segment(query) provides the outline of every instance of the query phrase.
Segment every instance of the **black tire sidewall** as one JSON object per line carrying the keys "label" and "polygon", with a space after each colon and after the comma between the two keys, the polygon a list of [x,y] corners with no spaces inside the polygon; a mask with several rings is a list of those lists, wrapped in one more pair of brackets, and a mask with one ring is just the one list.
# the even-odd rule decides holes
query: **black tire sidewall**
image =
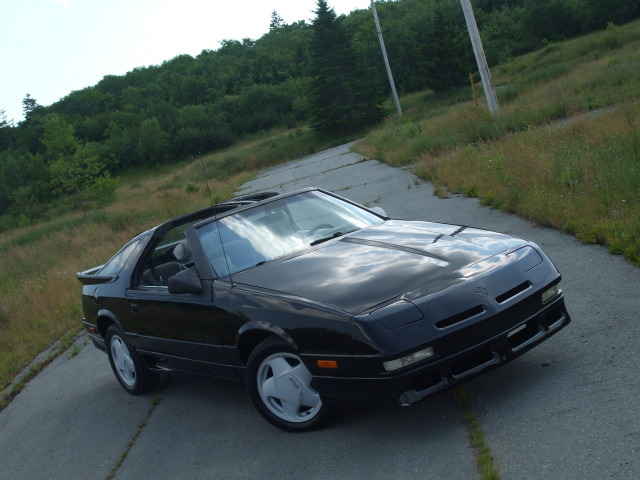
{"label": "black tire sidewall", "polygon": [[281,353],[286,353],[298,356],[298,352],[287,343],[279,338],[270,337],[258,345],[251,353],[247,362],[245,380],[247,392],[252,402],[260,414],[270,423],[283,430],[291,432],[298,432],[314,430],[322,426],[326,421],[328,417],[328,405],[323,401],[319,412],[312,418],[307,421],[301,422],[290,422],[279,417],[269,410],[262,399],[258,389],[258,372],[261,365],[266,358],[274,354]]}

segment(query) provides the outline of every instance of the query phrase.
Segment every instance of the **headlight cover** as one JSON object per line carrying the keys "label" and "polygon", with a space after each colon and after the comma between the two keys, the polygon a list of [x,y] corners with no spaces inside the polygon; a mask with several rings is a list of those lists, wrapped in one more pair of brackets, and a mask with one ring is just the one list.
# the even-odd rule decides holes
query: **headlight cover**
{"label": "headlight cover", "polygon": [[556,284],[543,291],[541,295],[541,299],[543,304],[547,303],[549,301],[553,298],[557,296],[560,292],[559,284],[557,282]]}
{"label": "headlight cover", "polygon": [[423,314],[413,303],[407,300],[401,300],[381,308],[370,313],[370,316],[374,319],[387,330],[393,330],[410,324],[423,319]]}
{"label": "headlight cover", "polygon": [[383,362],[383,365],[386,371],[393,371],[410,365],[426,359],[431,357],[435,354],[432,347],[428,347],[403,357],[394,360]]}

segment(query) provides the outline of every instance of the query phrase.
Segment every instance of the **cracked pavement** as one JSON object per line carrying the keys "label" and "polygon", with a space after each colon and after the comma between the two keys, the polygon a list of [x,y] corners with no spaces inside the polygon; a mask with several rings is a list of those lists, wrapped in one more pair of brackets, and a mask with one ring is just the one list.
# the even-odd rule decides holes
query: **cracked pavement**
{"label": "cracked pavement", "polygon": [[[172,378],[159,389],[141,397],[129,396],[116,382],[105,354],[88,344],[76,355],[63,354],[48,366],[0,413],[0,479],[106,479],[120,461],[131,440],[139,433],[122,464],[116,469],[114,479],[188,479],[217,477],[231,479],[479,479],[463,420],[449,391],[432,397],[410,408],[366,407],[336,409],[332,422],[322,431],[292,435],[273,428],[255,412],[241,385],[187,378]],[[478,200],[455,196],[445,200],[434,197],[432,185],[415,177],[408,169],[396,169],[353,153],[345,145],[267,170],[238,190],[238,195],[267,190],[283,192],[316,185],[364,204],[383,207],[392,218],[463,224],[525,237],[539,244],[560,269],[572,323],[564,330],[520,358],[465,384],[503,480],[539,479],[634,478],[640,470],[640,323],[637,315],[640,310],[640,270],[599,246],[582,244],[573,237],[535,225],[516,216],[478,205]],[[146,419],[156,399],[160,402]]]}

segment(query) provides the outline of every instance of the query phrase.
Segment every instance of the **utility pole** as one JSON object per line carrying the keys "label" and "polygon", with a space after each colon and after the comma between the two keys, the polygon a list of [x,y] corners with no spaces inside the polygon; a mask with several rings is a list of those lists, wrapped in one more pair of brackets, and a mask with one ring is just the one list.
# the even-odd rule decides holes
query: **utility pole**
{"label": "utility pole", "polygon": [[494,87],[491,78],[477,26],[475,18],[471,5],[470,0],[460,0],[470,36],[473,48],[480,74],[489,108],[492,115],[497,115],[500,109]]}
{"label": "utility pole", "polygon": [[398,116],[402,116],[402,112],[398,96],[396,90],[390,66],[387,55],[382,33],[379,22],[375,5],[375,1],[371,0],[371,6],[373,13],[382,53],[386,68],[389,81],[394,99],[395,104]]}

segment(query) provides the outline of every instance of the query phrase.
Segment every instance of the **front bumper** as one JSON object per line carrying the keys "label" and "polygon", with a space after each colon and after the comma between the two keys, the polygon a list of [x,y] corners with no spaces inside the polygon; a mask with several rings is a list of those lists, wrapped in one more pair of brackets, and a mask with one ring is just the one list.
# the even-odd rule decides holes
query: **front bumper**
{"label": "front bumper", "polygon": [[[315,385],[325,400],[332,403],[366,403],[410,405],[430,395],[510,361],[544,341],[570,323],[570,318],[564,303],[565,299],[561,296],[538,312],[520,321],[514,319],[520,318],[517,311],[507,311],[489,321],[473,325],[433,343],[437,356],[422,363],[390,373],[380,371],[377,376],[359,377],[352,375],[347,377],[327,376],[314,372]],[[381,364],[380,359],[375,359],[376,364]]]}

